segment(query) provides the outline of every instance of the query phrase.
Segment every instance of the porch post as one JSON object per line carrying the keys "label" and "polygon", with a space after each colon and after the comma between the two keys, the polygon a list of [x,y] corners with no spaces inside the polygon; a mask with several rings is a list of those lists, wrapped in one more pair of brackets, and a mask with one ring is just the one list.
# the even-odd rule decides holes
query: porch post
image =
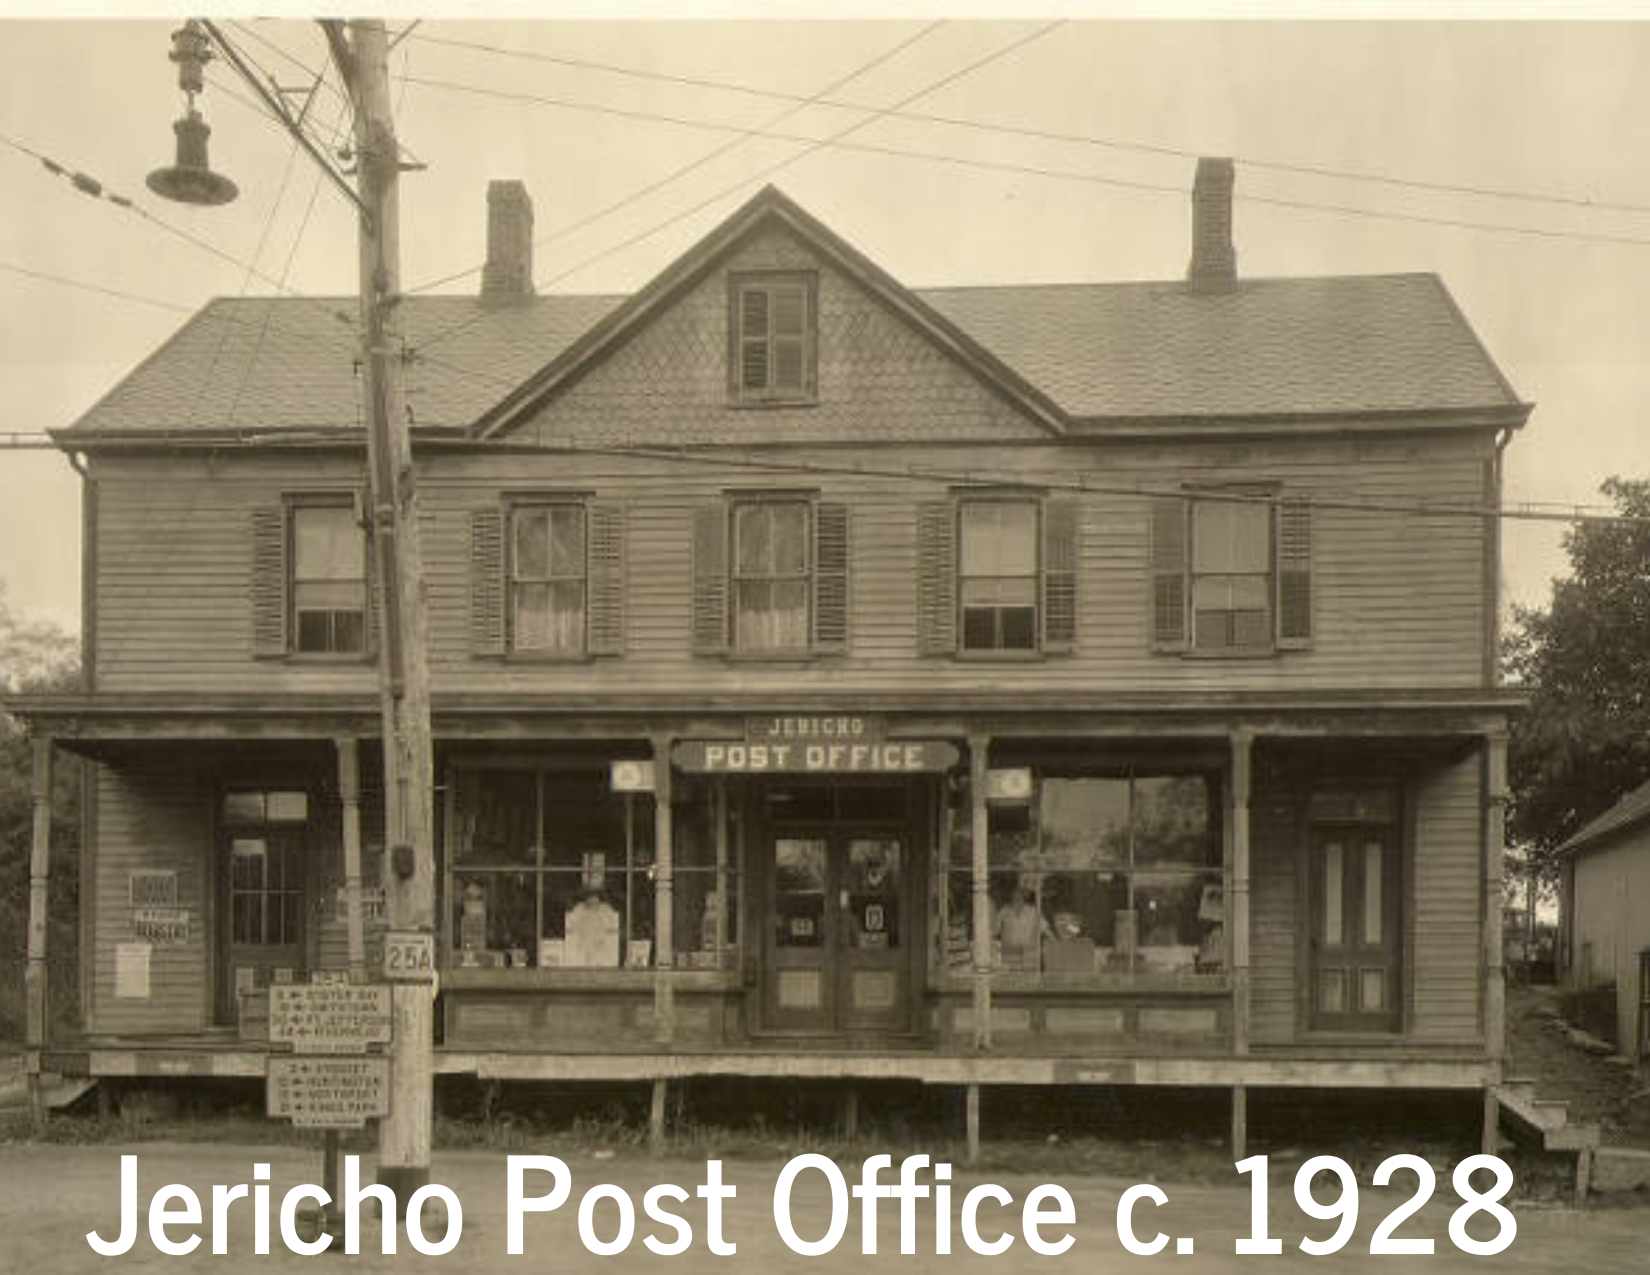
{"label": "porch post", "polygon": [[30,863],[30,887],[26,969],[25,973],[27,1070],[35,1124],[39,1127],[45,1123],[46,1109],[41,1085],[42,1051],[48,1043],[49,1005],[48,969],[49,895],[52,778],[55,742],[49,737],[35,737],[32,750],[32,782],[33,818]]}
{"label": "porch post", "polygon": [[1231,733],[1231,837],[1230,894],[1228,914],[1232,988],[1232,1035],[1234,1054],[1247,1055],[1249,1046],[1249,940],[1250,802],[1253,731],[1239,728]]}
{"label": "porch post", "polygon": [[1483,994],[1483,1020],[1486,1054],[1490,1064],[1491,1082],[1485,1091],[1483,1149],[1492,1155],[1496,1148],[1499,1119],[1499,1089],[1504,1055],[1505,989],[1502,942],[1501,897],[1506,823],[1507,787],[1507,734],[1495,731],[1484,736],[1484,879],[1482,932]]}
{"label": "porch post", "polygon": [[992,958],[988,847],[989,823],[986,795],[990,738],[984,735],[971,735],[968,740],[970,758],[971,842],[971,889],[974,975],[973,994],[974,1044],[977,1051],[991,1048],[991,974]]}
{"label": "porch post", "polygon": [[668,1045],[674,1038],[674,987],[670,975],[674,965],[673,917],[672,775],[670,737],[661,735],[652,740],[654,764],[655,857],[654,995],[658,1040]]}
{"label": "porch post", "polygon": [[342,809],[342,843],[346,898],[346,912],[349,968],[352,978],[361,979],[366,973],[362,909],[360,789],[358,741],[352,737],[340,737],[335,740],[340,798]]}

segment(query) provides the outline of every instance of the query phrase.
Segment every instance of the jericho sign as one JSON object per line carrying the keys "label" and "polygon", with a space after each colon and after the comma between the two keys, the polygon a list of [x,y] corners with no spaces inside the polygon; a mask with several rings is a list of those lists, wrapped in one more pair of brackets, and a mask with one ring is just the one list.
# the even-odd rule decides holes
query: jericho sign
{"label": "jericho sign", "polygon": [[672,751],[673,764],[683,772],[722,774],[805,773],[831,774],[843,773],[902,774],[948,771],[958,763],[958,752],[950,742],[929,740],[795,739],[775,738],[756,742],[686,740],[677,744]]}

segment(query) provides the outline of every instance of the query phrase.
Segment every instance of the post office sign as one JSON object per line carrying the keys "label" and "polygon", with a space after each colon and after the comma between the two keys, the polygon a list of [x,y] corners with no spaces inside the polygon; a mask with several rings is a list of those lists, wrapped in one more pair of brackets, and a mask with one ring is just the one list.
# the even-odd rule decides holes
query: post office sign
{"label": "post office sign", "polygon": [[852,773],[905,774],[948,771],[958,763],[957,748],[947,741],[921,740],[852,740],[788,741],[777,739],[767,742],[685,740],[675,746],[672,755],[675,766],[688,773],[734,774],[790,773],[817,774]]}

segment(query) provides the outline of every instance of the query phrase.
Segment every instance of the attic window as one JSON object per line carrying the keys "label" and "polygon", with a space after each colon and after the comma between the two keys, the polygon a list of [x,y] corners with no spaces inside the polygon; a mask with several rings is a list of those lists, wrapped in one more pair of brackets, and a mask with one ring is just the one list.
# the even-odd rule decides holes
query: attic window
{"label": "attic window", "polygon": [[813,401],[816,393],[817,333],[815,321],[816,281],[812,274],[790,273],[733,276],[730,291],[730,390],[733,401],[741,403],[793,403]]}

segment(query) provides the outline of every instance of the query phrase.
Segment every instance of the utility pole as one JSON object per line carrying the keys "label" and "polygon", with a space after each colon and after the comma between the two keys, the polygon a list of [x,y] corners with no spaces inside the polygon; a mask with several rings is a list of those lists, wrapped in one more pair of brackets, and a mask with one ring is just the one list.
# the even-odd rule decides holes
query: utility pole
{"label": "utility pole", "polygon": [[[386,884],[391,929],[434,936],[433,756],[426,642],[426,607],[412,453],[401,383],[403,349],[400,323],[398,186],[401,161],[394,130],[385,24],[378,19],[356,19],[323,24],[353,103],[357,172],[363,391],[367,410],[370,519],[379,595],[381,717],[388,867]],[[433,1080],[432,1059],[434,984],[398,981],[394,984],[389,1115],[380,1120],[379,1181],[394,1190],[403,1210],[412,1193],[430,1181]]]}

